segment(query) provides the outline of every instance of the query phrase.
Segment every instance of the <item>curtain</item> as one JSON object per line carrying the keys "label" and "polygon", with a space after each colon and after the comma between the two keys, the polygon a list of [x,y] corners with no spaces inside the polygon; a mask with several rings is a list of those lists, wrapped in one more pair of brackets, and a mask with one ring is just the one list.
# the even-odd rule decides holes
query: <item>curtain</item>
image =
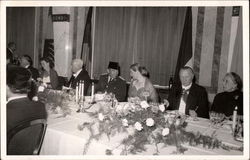
{"label": "curtain", "polygon": [[242,12],[240,9],[240,13],[238,23],[237,33],[234,46],[233,59],[232,57],[231,71],[237,73],[242,79],[243,77],[243,43],[242,26]]}
{"label": "curtain", "polygon": [[94,56],[93,64],[94,62],[94,78],[98,78],[100,74],[106,71],[109,61],[118,61],[121,67],[121,76],[130,82],[129,67],[130,65],[137,62],[146,67],[150,73],[150,79],[154,84],[167,85],[170,76],[174,74],[177,59],[179,50],[186,10],[186,7],[96,7],[95,45]]}

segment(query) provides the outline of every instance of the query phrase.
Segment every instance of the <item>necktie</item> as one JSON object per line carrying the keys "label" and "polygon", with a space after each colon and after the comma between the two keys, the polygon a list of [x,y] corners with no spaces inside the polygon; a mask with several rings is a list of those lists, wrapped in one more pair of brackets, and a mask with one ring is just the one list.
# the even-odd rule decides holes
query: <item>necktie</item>
{"label": "necktie", "polygon": [[182,97],[184,102],[186,103],[188,95],[189,89],[185,90],[186,89],[182,89]]}

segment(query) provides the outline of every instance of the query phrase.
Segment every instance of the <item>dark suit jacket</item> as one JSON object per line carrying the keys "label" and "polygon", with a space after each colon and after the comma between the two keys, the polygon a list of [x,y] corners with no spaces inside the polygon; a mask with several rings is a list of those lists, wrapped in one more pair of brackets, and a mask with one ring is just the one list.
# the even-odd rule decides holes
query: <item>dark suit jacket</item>
{"label": "dark suit jacket", "polygon": [[112,80],[113,81],[108,82],[108,74],[103,74],[105,75],[101,75],[98,83],[95,90],[97,92],[103,92],[107,91],[107,93],[113,93],[115,96],[117,100],[121,102],[126,100],[126,94],[127,90],[126,81],[120,77],[119,76]]}
{"label": "dark suit jacket", "polygon": [[69,81],[67,85],[69,87],[71,83],[71,88],[75,89],[78,82],[80,82],[80,80],[83,80],[84,82],[84,95],[87,95],[88,89],[91,83],[91,80],[88,73],[85,69],[82,69],[82,70],[74,80],[73,79],[73,74]]}
{"label": "dark suit jacket", "polygon": [[[198,105],[198,109],[196,111],[198,117],[207,118],[209,118],[209,110],[207,93],[205,89],[205,88],[202,87],[194,83],[193,83],[189,91],[189,94],[187,98],[186,107],[186,112],[187,116],[189,114],[189,110],[195,110]],[[168,109],[174,110],[178,110],[181,98],[182,87],[180,86],[173,86],[173,87],[170,92],[170,94],[168,100],[170,104]]]}
{"label": "dark suit jacket", "polygon": [[42,119],[47,118],[47,113],[45,109],[45,105],[44,104],[40,102],[36,102],[32,101],[27,98],[19,98],[21,99],[16,99],[11,101],[7,103],[7,131],[8,131],[14,127],[25,121],[37,119],[43,118]]}
{"label": "dark suit jacket", "polygon": [[37,79],[39,76],[39,71],[35,68],[31,66],[30,65],[27,69],[31,72],[32,76],[32,77],[36,82],[37,80]]}

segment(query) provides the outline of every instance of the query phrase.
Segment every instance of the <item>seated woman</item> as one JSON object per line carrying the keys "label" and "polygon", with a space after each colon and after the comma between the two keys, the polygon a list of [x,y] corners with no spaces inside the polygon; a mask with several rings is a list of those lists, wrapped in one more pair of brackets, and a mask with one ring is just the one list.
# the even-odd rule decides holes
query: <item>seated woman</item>
{"label": "seated woman", "polygon": [[142,100],[146,100],[149,102],[153,102],[157,103],[159,101],[158,99],[158,95],[150,80],[147,77],[149,76],[148,72],[145,67],[142,67],[137,63],[130,65],[130,75],[132,78],[128,93],[128,97],[138,97]]}
{"label": "seated woman", "polygon": [[243,115],[243,94],[241,90],[242,88],[242,81],[240,77],[235,73],[233,72],[231,72],[226,74],[223,80],[223,88],[224,92],[220,93],[218,93],[215,97],[212,105],[211,110],[212,111],[225,114],[226,116],[230,116],[233,115],[233,112],[236,106],[237,106],[238,110],[238,115]]}
{"label": "seated woman", "polygon": [[57,89],[58,89],[59,85],[58,80],[58,75],[56,71],[54,69],[54,65],[50,59],[46,58],[41,58],[40,62],[42,67],[41,78],[38,78],[39,81],[43,81],[42,82],[47,84],[48,86],[48,88]]}

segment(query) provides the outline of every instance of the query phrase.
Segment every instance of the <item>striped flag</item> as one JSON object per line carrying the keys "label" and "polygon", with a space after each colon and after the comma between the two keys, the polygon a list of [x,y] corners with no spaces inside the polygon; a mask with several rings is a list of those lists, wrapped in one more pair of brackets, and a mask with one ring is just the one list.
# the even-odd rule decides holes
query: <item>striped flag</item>
{"label": "striped flag", "polygon": [[186,65],[187,65],[191,67],[193,66],[190,63],[192,59],[192,12],[191,7],[188,7],[186,13],[186,15],[183,29],[181,42],[177,62],[174,79],[174,85],[178,85],[180,84],[179,73],[180,68],[185,66]]}
{"label": "striped flag", "polygon": [[54,60],[54,40],[52,39],[45,39],[44,48],[44,50],[43,57],[47,58],[51,60],[52,63],[53,61],[53,65],[55,61]]}

